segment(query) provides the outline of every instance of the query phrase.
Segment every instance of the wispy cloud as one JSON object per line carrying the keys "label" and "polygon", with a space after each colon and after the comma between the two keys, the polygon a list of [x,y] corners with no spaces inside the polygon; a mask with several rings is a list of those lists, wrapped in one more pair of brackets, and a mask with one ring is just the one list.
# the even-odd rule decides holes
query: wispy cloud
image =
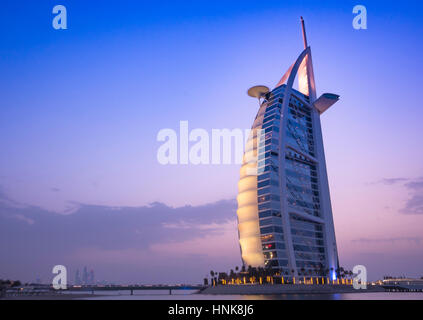
{"label": "wispy cloud", "polygon": [[384,178],[370,184],[380,184],[390,186],[397,185],[401,185],[409,191],[410,198],[406,201],[403,208],[398,212],[405,214],[423,214],[423,177],[415,178],[409,178],[399,177],[397,178]]}
{"label": "wispy cloud", "polygon": [[372,184],[378,184],[389,185],[393,185],[406,182],[410,180],[410,179],[400,177],[402,178],[384,178],[375,182],[371,183]]}
{"label": "wispy cloud", "polygon": [[365,244],[374,243],[388,243],[409,242],[413,242],[416,244],[420,244],[423,239],[423,238],[419,237],[395,237],[391,238],[362,238],[350,240],[354,243],[361,243]]}
{"label": "wispy cloud", "polygon": [[222,223],[201,224],[193,222],[180,221],[176,223],[164,223],[162,224],[164,228],[171,229],[190,230],[194,229],[201,230],[206,230],[215,232],[221,230],[223,224],[231,222],[233,222],[233,220],[228,220]]}
{"label": "wispy cloud", "polygon": [[21,214],[15,214],[14,217],[19,220],[22,221],[23,221],[30,225],[32,225],[36,222],[34,220],[25,216]]}
{"label": "wispy cloud", "polygon": [[423,214],[423,177],[421,177],[416,179],[412,180],[405,184],[405,186],[410,192],[410,199],[407,200],[403,209],[401,209],[401,212],[405,214]]}
{"label": "wispy cloud", "polygon": [[405,206],[401,211],[402,213],[409,214],[423,214],[423,194],[419,193],[417,193],[412,195],[410,199],[406,202]]}
{"label": "wispy cloud", "polygon": [[419,190],[423,190],[423,177],[420,177],[405,184],[405,187],[411,190],[415,190],[413,191]]}

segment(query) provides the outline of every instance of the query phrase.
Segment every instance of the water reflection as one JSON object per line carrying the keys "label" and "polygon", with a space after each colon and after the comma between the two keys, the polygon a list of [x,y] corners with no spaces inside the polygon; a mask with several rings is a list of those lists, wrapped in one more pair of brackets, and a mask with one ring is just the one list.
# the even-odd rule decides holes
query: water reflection
{"label": "water reflection", "polygon": [[[127,291],[94,291],[92,297],[83,298],[90,300],[423,300],[423,293],[402,293],[398,292],[394,293],[390,292],[360,293],[325,294],[292,294],[270,295],[211,295],[197,294],[192,290],[174,290],[170,296],[168,290],[136,290],[132,296],[129,290]],[[83,292],[69,292],[66,294],[80,294]]]}

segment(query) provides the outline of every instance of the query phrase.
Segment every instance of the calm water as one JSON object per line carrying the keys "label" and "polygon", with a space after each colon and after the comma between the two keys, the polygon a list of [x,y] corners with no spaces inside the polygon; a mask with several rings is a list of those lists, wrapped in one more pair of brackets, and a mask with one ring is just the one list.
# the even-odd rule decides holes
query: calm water
{"label": "calm water", "polygon": [[388,292],[378,293],[354,293],[332,294],[302,294],[268,295],[207,295],[195,294],[194,291],[176,291],[169,295],[167,290],[158,291],[135,291],[133,296],[131,296],[129,291],[94,291],[94,297],[84,298],[90,300],[305,300],[389,300],[423,300],[423,293],[392,293]]}

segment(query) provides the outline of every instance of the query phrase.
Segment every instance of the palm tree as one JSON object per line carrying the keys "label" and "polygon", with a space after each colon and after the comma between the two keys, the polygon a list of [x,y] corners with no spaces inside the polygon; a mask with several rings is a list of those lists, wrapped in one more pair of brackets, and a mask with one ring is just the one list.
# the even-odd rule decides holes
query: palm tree
{"label": "palm tree", "polygon": [[210,272],[211,278],[211,283],[213,286],[213,283],[216,283],[215,273],[212,269]]}
{"label": "palm tree", "polygon": [[232,278],[233,280],[235,278],[235,274],[233,268],[232,270],[231,268],[229,277],[232,282]]}
{"label": "palm tree", "polygon": [[339,277],[343,279],[345,276],[345,269],[342,267],[340,267],[339,270]]}
{"label": "palm tree", "polygon": [[17,287],[21,286],[21,282],[18,280],[14,281],[13,282],[12,287]]}

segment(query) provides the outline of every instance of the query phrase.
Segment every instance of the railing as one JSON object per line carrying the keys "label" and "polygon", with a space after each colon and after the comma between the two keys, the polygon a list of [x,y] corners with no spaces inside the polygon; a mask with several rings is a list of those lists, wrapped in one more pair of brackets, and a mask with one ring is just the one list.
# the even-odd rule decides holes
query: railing
{"label": "railing", "polygon": [[234,278],[228,279],[221,279],[217,281],[212,280],[212,286],[221,285],[258,285],[269,284],[273,285],[275,284],[282,285],[286,284],[303,285],[330,285],[337,286],[341,285],[345,286],[349,286],[353,285],[353,279],[343,279],[331,280],[326,277],[293,277],[285,279],[284,277],[273,276],[251,277],[245,276],[243,277]]}

